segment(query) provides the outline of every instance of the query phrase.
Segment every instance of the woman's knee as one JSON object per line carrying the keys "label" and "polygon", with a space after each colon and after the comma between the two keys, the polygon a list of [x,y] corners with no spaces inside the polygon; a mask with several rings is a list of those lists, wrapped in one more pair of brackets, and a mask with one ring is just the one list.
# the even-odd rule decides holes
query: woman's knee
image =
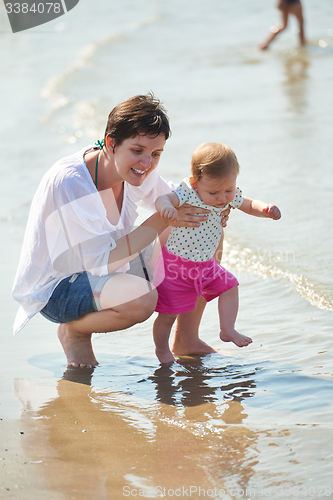
{"label": "woman's knee", "polygon": [[149,318],[153,313],[155,309],[157,302],[158,297],[156,289],[153,289],[150,293],[143,295],[132,301],[124,304],[123,309],[126,314],[129,318],[133,324],[142,322]]}

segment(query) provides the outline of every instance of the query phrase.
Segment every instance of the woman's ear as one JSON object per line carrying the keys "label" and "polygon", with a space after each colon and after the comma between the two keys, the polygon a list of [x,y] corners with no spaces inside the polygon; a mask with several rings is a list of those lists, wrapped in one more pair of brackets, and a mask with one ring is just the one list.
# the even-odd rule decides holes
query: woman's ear
{"label": "woman's ear", "polygon": [[105,140],[105,143],[106,147],[110,153],[114,153],[115,143],[115,139],[109,136],[107,136]]}

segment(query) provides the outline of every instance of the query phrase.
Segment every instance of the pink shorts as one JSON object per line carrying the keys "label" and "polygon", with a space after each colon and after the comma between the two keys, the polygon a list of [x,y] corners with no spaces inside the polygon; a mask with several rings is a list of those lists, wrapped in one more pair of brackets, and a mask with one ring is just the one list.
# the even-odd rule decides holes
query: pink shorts
{"label": "pink shorts", "polygon": [[157,283],[158,301],[155,311],[165,314],[181,314],[195,309],[197,297],[201,296],[208,302],[219,296],[222,293],[238,285],[237,279],[212,258],[208,261],[202,262],[195,262],[176,256],[163,247],[156,264],[154,275],[154,283]]}

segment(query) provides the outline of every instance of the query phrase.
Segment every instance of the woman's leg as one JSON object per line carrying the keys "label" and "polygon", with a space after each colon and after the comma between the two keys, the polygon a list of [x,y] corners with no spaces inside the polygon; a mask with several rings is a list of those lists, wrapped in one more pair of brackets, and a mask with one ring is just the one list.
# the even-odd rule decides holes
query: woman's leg
{"label": "woman's leg", "polygon": [[175,320],[178,315],[164,314],[159,313],[154,323],[153,330],[153,335],[156,348],[156,355],[161,363],[169,363],[175,360],[170,350],[169,345],[169,340],[171,329]]}
{"label": "woman's leg", "polygon": [[206,305],[206,301],[202,297],[198,297],[195,309],[189,312],[178,315],[176,323],[175,334],[171,349],[173,353],[179,356],[183,355],[200,354],[207,354],[216,352],[213,348],[204,342],[199,337],[199,325]]}
{"label": "woman's leg", "polygon": [[74,367],[79,367],[96,366],[98,363],[94,355],[91,342],[92,333],[103,333],[121,330],[128,328],[149,318],[154,311],[157,301],[157,294],[156,289],[152,289],[151,284],[144,280],[136,276],[120,273],[113,276],[106,282],[101,291],[100,300],[100,304],[103,310],[89,313],[74,321],[67,323],[60,324],[58,328],[58,336],[68,360],[68,364]]}

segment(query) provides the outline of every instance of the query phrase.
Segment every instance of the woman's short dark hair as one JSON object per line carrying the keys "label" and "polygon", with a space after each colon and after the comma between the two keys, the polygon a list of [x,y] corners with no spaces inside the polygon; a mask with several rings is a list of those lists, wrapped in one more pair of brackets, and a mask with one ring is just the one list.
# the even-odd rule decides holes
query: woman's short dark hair
{"label": "woman's short dark hair", "polygon": [[108,135],[115,140],[114,147],[121,144],[124,140],[139,135],[147,135],[155,137],[163,133],[166,140],[171,134],[169,120],[166,111],[159,100],[151,92],[146,95],[140,95],[134,96],[116,105],[109,115],[104,137],[104,141]]}

